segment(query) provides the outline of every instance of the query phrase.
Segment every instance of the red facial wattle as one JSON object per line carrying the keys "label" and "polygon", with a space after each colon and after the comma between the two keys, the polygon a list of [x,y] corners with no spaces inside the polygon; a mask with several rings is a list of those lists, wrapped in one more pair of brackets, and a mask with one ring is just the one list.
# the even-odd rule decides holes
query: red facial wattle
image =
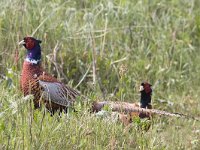
{"label": "red facial wattle", "polygon": [[35,46],[35,42],[32,38],[28,37],[27,37],[24,39],[25,43],[25,47],[29,50],[33,49]]}
{"label": "red facial wattle", "polygon": [[144,89],[147,94],[151,92],[152,92],[152,90],[149,84],[145,84],[144,87]]}

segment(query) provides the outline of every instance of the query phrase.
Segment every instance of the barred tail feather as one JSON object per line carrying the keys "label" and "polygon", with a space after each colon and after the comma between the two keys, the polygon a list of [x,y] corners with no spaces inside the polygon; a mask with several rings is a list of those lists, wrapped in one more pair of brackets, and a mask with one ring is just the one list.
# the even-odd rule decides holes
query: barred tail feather
{"label": "barred tail feather", "polygon": [[93,105],[93,111],[99,111],[105,106],[109,106],[113,112],[114,111],[124,112],[128,113],[131,112],[146,113],[155,114],[167,116],[183,118],[192,119],[199,121],[200,121],[200,119],[198,118],[193,117],[178,113],[171,113],[169,112],[156,109],[150,109],[140,108],[137,104],[133,104],[125,102],[114,102],[108,101],[104,101],[102,102],[95,102]]}

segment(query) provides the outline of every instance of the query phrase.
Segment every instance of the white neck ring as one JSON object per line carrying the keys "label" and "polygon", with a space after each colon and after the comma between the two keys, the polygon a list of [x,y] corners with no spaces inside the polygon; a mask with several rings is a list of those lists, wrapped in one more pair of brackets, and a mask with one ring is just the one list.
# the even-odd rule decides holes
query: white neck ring
{"label": "white neck ring", "polygon": [[27,58],[26,57],[25,61],[33,64],[37,64],[42,60],[38,60]]}

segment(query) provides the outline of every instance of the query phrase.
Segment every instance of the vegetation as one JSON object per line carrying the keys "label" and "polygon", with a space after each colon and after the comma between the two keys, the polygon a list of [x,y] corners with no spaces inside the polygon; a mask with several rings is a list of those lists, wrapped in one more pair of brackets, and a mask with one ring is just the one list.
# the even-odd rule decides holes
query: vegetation
{"label": "vegetation", "polygon": [[[125,149],[198,149],[200,145],[200,122],[189,120],[154,116],[150,131],[139,130],[138,125],[142,123],[136,120],[129,128],[120,123],[98,118],[88,112],[89,106],[79,101],[76,105],[78,112],[69,112],[66,116],[64,113],[60,119],[58,115],[51,117],[48,113],[44,116],[45,108],[34,111],[30,97],[23,98],[19,88],[19,79],[25,51],[16,44],[25,36],[31,35],[42,40],[43,58],[44,67],[63,82],[77,88],[83,94],[89,98],[88,104],[95,100],[104,100],[104,99],[135,102],[139,101],[138,87],[142,81],[146,80],[154,85],[153,102],[154,108],[187,114],[191,116],[200,116],[200,106],[199,102],[200,90],[200,53],[199,49],[200,43],[200,1],[196,0],[165,0],[112,0],[50,0],[0,0],[0,7],[0,122],[0,149]],[[18,60],[15,55],[19,52]],[[92,64],[96,61],[96,66]]]}

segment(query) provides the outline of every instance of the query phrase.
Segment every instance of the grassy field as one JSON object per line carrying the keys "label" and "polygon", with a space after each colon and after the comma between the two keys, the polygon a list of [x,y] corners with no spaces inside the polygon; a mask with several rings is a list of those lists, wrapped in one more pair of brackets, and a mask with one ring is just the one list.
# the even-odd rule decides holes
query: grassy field
{"label": "grassy field", "polygon": [[[96,149],[100,150],[109,149],[165,149],[169,150],[180,149],[200,149],[200,122],[192,120],[154,116],[151,127],[148,132],[138,129],[141,123],[133,122],[129,128],[120,123],[98,118],[88,112],[89,106],[79,101],[75,105],[78,112],[69,112],[66,116],[64,113],[60,119],[58,115],[51,117],[48,113],[44,116],[45,109],[34,111],[31,97],[23,98],[22,94],[19,89],[19,79],[25,51],[16,44],[26,36],[33,36],[42,40],[43,62],[45,69],[65,83],[75,88],[90,99],[87,104],[95,100],[107,100],[137,102],[139,98],[138,87],[142,81],[148,81],[154,86],[153,103],[154,108],[165,110],[171,112],[178,112],[193,116],[200,117],[200,105],[199,101],[200,91],[200,8],[200,1],[196,0],[156,0],[152,1],[148,0],[51,0],[0,0],[0,7],[0,130],[0,149]],[[19,59],[17,60],[14,54],[19,51]],[[96,67],[94,70],[93,63],[96,59]]]}

